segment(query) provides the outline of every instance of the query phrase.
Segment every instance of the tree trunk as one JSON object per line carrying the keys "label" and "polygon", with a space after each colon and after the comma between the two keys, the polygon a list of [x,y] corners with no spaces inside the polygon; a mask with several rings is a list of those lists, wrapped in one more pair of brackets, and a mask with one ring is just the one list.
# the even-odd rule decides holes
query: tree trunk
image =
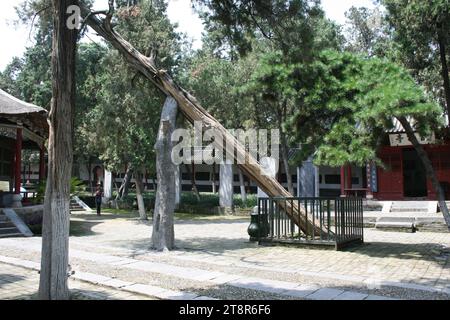
{"label": "tree trunk", "polygon": [[121,199],[128,195],[129,190],[129,186],[132,178],[133,172],[133,171],[130,164],[129,166],[128,164],[126,172],[121,185],[118,192],[116,200]]}
{"label": "tree trunk", "polygon": [[91,157],[89,157],[87,168],[88,169],[88,173],[89,185],[92,197],[94,194],[94,190],[92,182],[92,172]]}
{"label": "tree trunk", "polygon": [[[142,54],[128,42],[121,37],[113,28],[111,22],[114,8],[111,4],[109,11],[104,19],[98,18],[97,14],[90,11],[85,5],[81,6],[82,16],[88,25],[115,48],[116,48],[130,66],[143,75],[167,96],[171,96],[177,101],[178,105],[184,116],[192,123],[196,121],[201,121],[203,128],[214,129],[223,135],[224,139],[215,141],[216,147],[221,148],[227,152],[227,156],[233,159],[249,159],[248,163],[238,165],[251,180],[255,181],[265,193],[270,196],[285,197],[292,197],[292,194],[288,192],[273,178],[263,174],[264,170],[258,162],[234,136],[199,104],[197,100],[185,90],[175,83],[166,70],[159,69],[153,56],[148,57]],[[321,233],[325,235],[328,231],[325,227],[321,226],[318,221],[307,217],[305,209],[297,204],[287,202],[281,204],[287,214],[302,231],[313,230],[317,234]],[[234,150],[228,150],[225,145],[235,145]]]}
{"label": "tree trunk", "polygon": [[288,192],[293,195],[294,195],[294,189],[291,172],[290,170],[288,154],[288,147],[285,134],[281,131],[280,130],[281,136],[281,153],[283,164],[285,171],[287,179]]}
{"label": "tree trunk", "polygon": [[136,193],[138,208],[140,219],[141,220],[148,220],[146,212],[144,200],[143,195],[143,184],[142,179],[143,181],[143,176],[139,170],[137,170],[136,173]]}
{"label": "tree trunk", "polygon": [[212,165],[212,180],[211,178],[212,184],[212,193],[215,194],[217,193],[216,186],[216,165],[214,162]]}
{"label": "tree trunk", "polygon": [[436,174],[431,162],[426,152],[423,147],[418,140],[416,136],[412,127],[406,117],[396,117],[402,125],[410,141],[413,145],[419,157],[423,163],[428,177],[430,179],[434,189],[437,195],[440,208],[445,220],[447,225],[450,230],[450,217],[448,208],[446,204],[444,192],[443,191]]}
{"label": "tree trunk", "polygon": [[44,205],[42,236],[42,250],[39,289],[39,299],[46,300],[65,300],[71,298],[67,283],[68,275],[68,261],[70,213],[69,205],[70,199],[70,179],[72,171],[73,157],[72,141],[73,117],[73,112],[75,104],[75,69],[77,33],[76,29],[71,30],[66,26],[67,8],[71,5],[79,5],[77,0],[53,0],[53,25],[52,78],[52,94],[51,109],[49,113],[48,168],[48,175]]}
{"label": "tree trunk", "polygon": [[176,183],[175,182],[175,172],[176,168],[171,158],[172,146],[171,137],[176,125],[177,109],[177,103],[173,98],[168,97],[165,103],[161,114],[161,118],[157,141],[155,145],[156,157],[156,167],[158,183],[156,197],[154,214],[153,219],[153,229],[152,238],[153,248],[159,251],[166,251],[174,248],[174,219]]}
{"label": "tree trunk", "polygon": [[240,187],[241,197],[243,203],[244,205],[247,199],[247,195],[246,193],[245,186],[244,175],[241,169],[238,170],[239,174]]}
{"label": "tree trunk", "polygon": [[441,29],[439,29],[438,32],[438,38],[440,50],[440,54],[442,69],[443,84],[444,88],[447,111],[448,123],[450,127],[450,85],[449,72],[446,55],[446,38]]}

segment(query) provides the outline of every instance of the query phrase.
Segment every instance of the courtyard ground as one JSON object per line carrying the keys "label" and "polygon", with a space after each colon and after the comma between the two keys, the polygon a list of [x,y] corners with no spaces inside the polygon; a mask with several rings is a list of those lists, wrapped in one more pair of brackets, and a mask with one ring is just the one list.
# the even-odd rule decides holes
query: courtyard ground
{"label": "courtyard ground", "polygon": [[[177,249],[171,252],[155,252],[150,249],[151,222],[143,222],[131,217],[109,214],[99,217],[91,214],[73,213],[71,218],[73,233],[70,239],[70,263],[73,273],[69,282],[72,287],[94,293],[86,296],[101,299],[130,299],[142,297],[164,299],[398,299],[450,299],[450,233],[409,233],[387,232],[365,229],[365,245],[338,252],[328,248],[280,246],[259,246],[248,241],[247,230],[250,218],[228,217],[204,217],[196,220],[186,216],[177,220],[175,229]],[[0,239],[0,299],[31,296],[38,286],[37,272],[29,269],[39,270],[41,237]]]}

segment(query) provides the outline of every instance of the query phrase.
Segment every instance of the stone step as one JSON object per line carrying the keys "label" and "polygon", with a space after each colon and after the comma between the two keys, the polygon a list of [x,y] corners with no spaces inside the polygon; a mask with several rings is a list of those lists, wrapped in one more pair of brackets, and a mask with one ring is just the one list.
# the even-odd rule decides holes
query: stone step
{"label": "stone step", "polygon": [[0,214],[0,222],[8,221],[8,219],[4,214]]}
{"label": "stone step", "polygon": [[415,232],[415,228],[413,223],[397,222],[378,222],[375,224],[375,228],[379,230],[389,231],[402,232],[413,233]]}
{"label": "stone step", "polygon": [[0,223],[0,229],[10,227],[15,227],[13,223],[9,221],[3,221],[1,222]]}
{"label": "stone step", "polygon": [[10,233],[6,234],[0,234],[0,238],[18,237],[25,237],[20,233]]}
{"label": "stone step", "polygon": [[0,228],[0,234],[5,234],[16,233],[20,231],[14,226],[15,227],[10,227]]}
{"label": "stone step", "polygon": [[411,233],[415,232],[415,218],[401,217],[380,217],[382,218],[378,218],[375,224],[375,228],[378,229],[388,231],[406,232]]}
{"label": "stone step", "polygon": [[427,208],[423,208],[407,207],[392,207],[390,211],[391,212],[414,212],[427,213],[428,211],[428,206]]}

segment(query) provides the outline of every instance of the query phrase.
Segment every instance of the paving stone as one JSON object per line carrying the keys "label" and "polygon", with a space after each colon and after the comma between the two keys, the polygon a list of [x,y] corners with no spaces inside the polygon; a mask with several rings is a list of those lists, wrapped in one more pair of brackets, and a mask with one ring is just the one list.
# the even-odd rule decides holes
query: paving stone
{"label": "paving stone", "polygon": [[396,299],[388,297],[376,295],[370,295],[363,300],[398,300],[400,299]]}
{"label": "paving stone", "polygon": [[232,281],[240,279],[245,278],[244,276],[240,275],[223,274],[219,276],[210,280],[212,282],[218,284],[225,284],[231,281]]}
{"label": "paving stone", "polygon": [[343,290],[328,288],[322,288],[307,296],[306,297],[307,299],[318,300],[331,300],[335,298],[344,292]]}
{"label": "paving stone", "polygon": [[319,286],[309,285],[300,285],[294,288],[294,289],[283,292],[284,295],[291,296],[299,298],[303,298],[311,294],[320,289],[320,287]]}
{"label": "paving stone", "polygon": [[151,296],[156,297],[161,293],[165,291],[166,290],[162,288],[149,285],[138,284],[134,284],[132,285],[123,287],[122,290],[124,290],[130,292],[142,294]]}
{"label": "paving stone", "polygon": [[345,292],[334,298],[333,300],[363,300],[368,297],[368,294],[366,294],[355,292],[349,291],[345,291]]}
{"label": "paving stone", "polygon": [[160,293],[159,293],[157,297],[161,299],[174,300],[195,300],[196,297],[198,297],[198,294],[191,293],[187,292],[174,291],[170,290],[165,290]]}
{"label": "paving stone", "polygon": [[243,278],[236,280],[231,281],[226,284],[228,285],[243,288],[261,291],[265,292],[276,293],[278,294],[288,290],[291,290],[299,285],[299,284],[286,282],[270,280],[258,278],[252,278],[246,277],[248,278]]}
{"label": "paving stone", "polygon": [[118,289],[126,286],[130,286],[134,284],[134,283],[126,281],[124,281],[116,279],[110,279],[105,281],[101,281],[98,283],[106,286],[113,287]]}
{"label": "paving stone", "polygon": [[99,284],[97,283],[105,282],[111,280],[111,278],[100,275],[90,273],[82,272],[77,271],[76,273],[71,276],[73,278],[79,280],[90,282],[94,284]]}

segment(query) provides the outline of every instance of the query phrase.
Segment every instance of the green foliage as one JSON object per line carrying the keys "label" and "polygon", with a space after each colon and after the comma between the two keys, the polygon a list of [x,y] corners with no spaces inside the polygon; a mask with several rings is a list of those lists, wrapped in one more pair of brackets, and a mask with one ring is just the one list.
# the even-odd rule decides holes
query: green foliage
{"label": "green foliage", "polygon": [[371,57],[388,57],[392,55],[393,46],[391,33],[385,16],[378,7],[371,9],[363,7],[351,7],[349,11],[346,14],[347,22],[345,31],[347,39],[346,49],[355,53],[359,53]]}
{"label": "green foliage", "polygon": [[208,41],[220,52],[224,52],[234,60],[238,56],[246,55],[254,49],[254,39],[260,40],[265,39],[273,46],[280,49],[288,56],[300,58],[310,57],[315,48],[315,31],[317,25],[321,25],[322,34],[332,34],[332,38],[336,39],[337,28],[323,28],[325,19],[318,1],[298,0],[248,0],[230,1],[208,0],[195,0],[195,5],[204,21],[209,36]]}
{"label": "green foliage", "polygon": [[314,153],[316,163],[322,165],[339,166],[350,163],[362,165],[371,160],[377,161],[376,150],[386,130],[392,128],[395,117],[406,116],[415,120],[415,128],[421,135],[425,135],[442,125],[441,111],[437,105],[429,101],[422,88],[418,86],[408,72],[399,66],[384,59],[374,58],[368,59],[354,54],[324,51],[318,59],[303,71],[311,76],[309,87],[305,88],[303,103],[287,124],[288,130],[295,132],[296,140],[304,146],[303,151],[298,160],[303,159]]}
{"label": "green foliage", "polygon": [[450,34],[450,0],[435,0],[431,1],[413,0],[379,0],[387,8],[387,20],[393,32],[395,42],[398,47],[396,51],[395,59],[400,62],[410,70],[417,81],[424,85],[429,93],[433,95],[435,99],[440,101],[441,105],[445,107],[445,99],[442,75],[440,73],[442,69],[440,54],[439,50],[441,45],[446,45],[446,49],[445,53],[447,61],[450,54],[450,48],[449,44]]}
{"label": "green foliage", "polygon": [[[90,153],[98,154],[100,158],[110,170],[117,171],[122,170],[127,164],[136,170],[154,172],[155,155],[153,148],[156,138],[159,122],[160,114],[165,97],[152,85],[125,62],[118,52],[112,49],[98,55],[93,51],[94,58],[104,56],[97,63],[90,64],[91,68],[99,68],[98,72],[93,72],[82,89],[90,93],[91,108],[89,109],[80,129],[81,140],[85,142],[83,146]],[[176,33],[166,14],[167,6],[164,1],[140,1],[137,5],[129,6],[127,2],[122,4],[117,11],[116,30],[140,51],[148,54],[157,52],[157,62],[159,66],[176,73],[176,66],[181,56],[182,37]]]}

